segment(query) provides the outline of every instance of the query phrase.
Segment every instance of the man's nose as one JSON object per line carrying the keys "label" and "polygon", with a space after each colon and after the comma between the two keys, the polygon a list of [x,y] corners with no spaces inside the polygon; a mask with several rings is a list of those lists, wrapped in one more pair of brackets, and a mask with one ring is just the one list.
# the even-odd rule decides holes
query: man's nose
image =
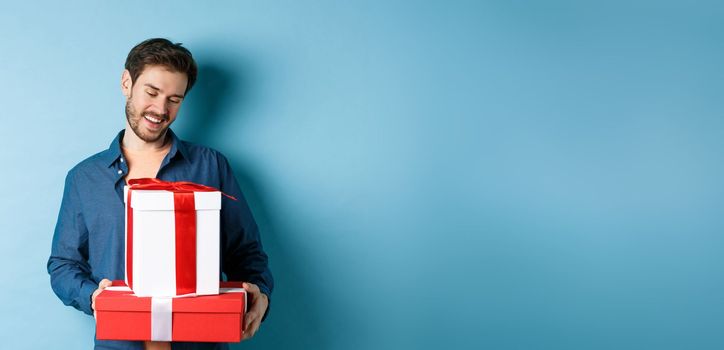
{"label": "man's nose", "polygon": [[158,114],[164,115],[168,114],[168,102],[164,99],[162,99],[158,98],[160,99],[155,99],[153,102],[154,112]]}

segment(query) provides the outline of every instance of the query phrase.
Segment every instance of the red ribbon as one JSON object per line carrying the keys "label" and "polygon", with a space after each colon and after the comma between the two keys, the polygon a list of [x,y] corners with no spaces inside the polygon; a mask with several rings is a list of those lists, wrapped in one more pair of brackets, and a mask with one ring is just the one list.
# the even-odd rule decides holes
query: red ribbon
{"label": "red ribbon", "polygon": [[[140,178],[138,179],[133,179],[128,181],[129,189],[142,190],[166,190],[176,192],[220,192],[218,189],[211,187],[191,182],[181,181],[177,182],[165,181],[155,178]],[[237,200],[236,198],[225,193],[221,192],[223,195],[233,200]]]}
{"label": "red ribbon", "polygon": [[[178,295],[196,292],[196,213],[194,192],[221,192],[215,188],[191,182],[169,182],[153,178],[129,179],[129,188],[127,196],[127,236],[126,269],[129,288],[133,288],[133,272],[132,268],[133,248],[133,211],[131,207],[131,198],[132,190],[164,190],[173,192],[174,197],[176,268],[176,291]],[[231,199],[237,199],[222,192],[226,196]]]}

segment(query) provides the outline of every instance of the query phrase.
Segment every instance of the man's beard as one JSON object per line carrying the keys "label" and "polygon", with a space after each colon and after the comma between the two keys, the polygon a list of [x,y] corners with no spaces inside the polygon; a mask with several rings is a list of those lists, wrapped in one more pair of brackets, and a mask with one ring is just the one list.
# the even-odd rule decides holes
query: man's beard
{"label": "man's beard", "polygon": [[144,112],[143,114],[139,114],[132,105],[132,101],[130,97],[127,101],[125,111],[128,123],[135,134],[142,140],[149,143],[158,141],[161,137],[165,136],[167,130],[169,125],[164,126],[156,132],[149,133],[143,131],[141,125],[144,114],[166,122],[170,119],[167,114],[159,114],[152,112]]}

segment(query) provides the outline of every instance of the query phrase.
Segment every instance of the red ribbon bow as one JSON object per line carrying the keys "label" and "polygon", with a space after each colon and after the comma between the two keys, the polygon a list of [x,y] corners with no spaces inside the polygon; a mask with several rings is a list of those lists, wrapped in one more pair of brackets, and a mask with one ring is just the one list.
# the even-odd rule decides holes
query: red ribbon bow
{"label": "red ribbon bow", "polygon": [[155,178],[141,178],[129,180],[130,189],[139,190],[166,190],[174,192],[220,192],[225,196],[233,200],[237,200],[236,198],[220,191],[218,189],[208,186],[191,182],[183,181],[174,182],[170,181],[165,181]]}

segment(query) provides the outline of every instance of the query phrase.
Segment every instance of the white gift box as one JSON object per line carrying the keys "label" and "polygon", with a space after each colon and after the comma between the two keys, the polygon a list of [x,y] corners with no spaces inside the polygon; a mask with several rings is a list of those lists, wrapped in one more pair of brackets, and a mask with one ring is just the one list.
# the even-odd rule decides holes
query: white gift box
{"label": "white gift box", "polygon": [[[220,266],[220,222],[221,192],[193,192],[193,206],[195,210],[195,235],[178,236],[176,228],[177,214],[175,207],[175,193],[167,190],[153,190],[131,189],[126,186],[124,193],[126,204],[126,282],[137,296],[146,297],[176,296],[184,294],[208,295],[219,294]],[[192,280],[187,277],[177,277],[177,273],[188,275],[188,271],[177,271],[177,265],[181,259],[187,259],[181,264],[193,267],[192,256],[177,256],[177,243],[195,246],[195,289]],[[129,225],[132,229],[129,238]],[[185,242],[176,242],[182,238]],[[131,197],[127,196],[130,189]]]}

